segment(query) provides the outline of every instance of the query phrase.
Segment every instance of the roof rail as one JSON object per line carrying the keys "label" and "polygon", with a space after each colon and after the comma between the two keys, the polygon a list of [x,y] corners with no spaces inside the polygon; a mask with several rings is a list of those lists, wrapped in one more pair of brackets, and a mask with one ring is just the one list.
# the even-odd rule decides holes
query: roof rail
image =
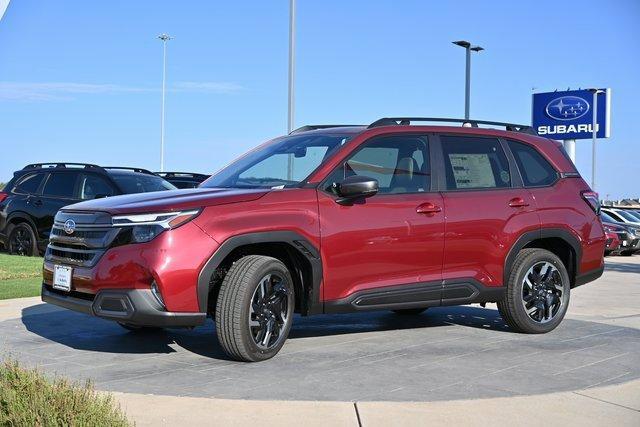
{"label": "roof rail", "polygon": [[58,162],[52,162],[48,163],[35,163],[26,165],[22,170],[33,169],[56,168],[67,168],[71,167],[89,169],[103,169],[102,167],[94,164],[80,163]]}
{"label": "roof rail", "polygon": [[139,173],[154,175],[156,175],[154,173],[146,169],[140,168],[130,167],[110,166],[104,166],[103,169],[127,170],[133,171]]}
{"label": "roof rail", "polygon": [[290,132],[289,135],[290,135],[307,131],[315,130],[319,129],[323,129],[339,127],[354,127],[363,126],[365,125],[343,124],[335,124],[333,125],[306,125],[298,128]]}
{"label": "roof rail", "polygon": [[186,172],[167,171],[165,172],[154,172],[154,174],[164,177],[176,177],[183,176],[202,177],[209,177],[210,175],[198,173]]}
{"label": "roof rail", "polygon": [[500,122],[479,120],[467,119],[445,118],[421,117],[391,117],[387,118],[382,118],[375,121],[368,126],[368,128],[373,128],[381,126],[406,125],[411,125],[411,122],[433,122],[456,123],[461,123],[463,127],[472,127],[476,128],[482,125],[498,126],[503,127],[508,131],[521,132],[536,135],[535,131],[531,126],[511,123]]}

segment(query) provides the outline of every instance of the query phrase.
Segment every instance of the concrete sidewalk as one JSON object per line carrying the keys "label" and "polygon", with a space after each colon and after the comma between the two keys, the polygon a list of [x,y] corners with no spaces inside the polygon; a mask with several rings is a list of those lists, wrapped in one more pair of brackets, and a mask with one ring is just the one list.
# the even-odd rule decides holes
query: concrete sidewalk
{"label": "concrete sidewalk", "polygon": [[569,425],[592,426],[612,425],[619,426],[640,426],[640,380],[615,386],[552,394],[521,397],[435,402],[323,402],[230,400],[117,393],[113,394],[127,414],[140,426],[171,425],[226,426],[282,425],[327,426],[390,426],[424,425],[507,426],[564,426]]}

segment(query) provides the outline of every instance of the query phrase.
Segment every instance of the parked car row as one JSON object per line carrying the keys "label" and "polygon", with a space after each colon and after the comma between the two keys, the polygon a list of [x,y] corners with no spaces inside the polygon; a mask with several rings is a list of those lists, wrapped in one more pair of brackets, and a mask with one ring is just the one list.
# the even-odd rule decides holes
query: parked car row
{"label": "parked car row", "polygon": [[144,169],[115,166],[99,166],[94,164],[72,163],[37,163],[28,165],[16,172],[0,193],[0,243],[9,253],[30,256],[42,254],[47,246],[55,215],[62,207],[82,201],[119,195],[169,190],[180,188],[193,188],[206,179],[207,175],[178,172],[169,172],[157,174]]}
{"label": "parked car row", "polygon": [[606,244],[605,255],[624,255],[628,256],[640,251],[640,210],[602,207],[600,216],[603,223],[607,239]]}

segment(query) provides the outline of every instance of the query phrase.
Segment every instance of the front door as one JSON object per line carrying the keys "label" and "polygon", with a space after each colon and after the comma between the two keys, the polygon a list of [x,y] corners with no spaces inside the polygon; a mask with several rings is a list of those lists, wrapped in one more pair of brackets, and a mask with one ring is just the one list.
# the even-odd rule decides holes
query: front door
{"label": "front door", "polygon": [[[420,298],[435,305],[440,303],[444,223],[443,201],[440,194],[431,190],[431,170],[428,138],[421,135],[380,136],[365,142],[346,158],[323,182],[318,189],[322,259],[323,263],[323,300],[330,301],[348,299],[381,288],[395,287],[399,290],[407,286],[413,289],[403,297],[409,301],[416,298],[416,286]],[[373,196],[347,205],[336,204],[338,197],[332,193],[332,184],[354,174],[378,179],[379,193]],[[370,303],[386,304],[384,297]]]}

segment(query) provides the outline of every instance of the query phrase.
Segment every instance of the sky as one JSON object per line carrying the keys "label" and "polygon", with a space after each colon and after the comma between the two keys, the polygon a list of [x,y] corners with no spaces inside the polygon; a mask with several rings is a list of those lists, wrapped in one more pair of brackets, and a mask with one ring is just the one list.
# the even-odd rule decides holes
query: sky
{"label": "sky", "polygon": [[[0,22],[0,181],[7,181],[17,169],[34,162],[69,161],[159,169],[162,62],[162,43],[156,35],[167,32],[175,39],[168,41],[166,116],[166,170],[212,173],[261,142],[287,132],[288,0],[218,1],[61,1],[12,0]],[[635,115],[640,97],[640,0],[621,0],[566,2],[542,0],[530,1],[297,0],[296,125],[327,123],[370,123],[383,116],[464,117],[464,50],[450,43],[464,38],[487,49],[472,58],[471,118],[530,124],[532,92],[583,87],[612,87],[612,137],[598,142],[596,191],[607,198],[640,197],[639,172],[640,154]],[[591,141],[577,141],[577,167],[588,183],[591,178]]]}

